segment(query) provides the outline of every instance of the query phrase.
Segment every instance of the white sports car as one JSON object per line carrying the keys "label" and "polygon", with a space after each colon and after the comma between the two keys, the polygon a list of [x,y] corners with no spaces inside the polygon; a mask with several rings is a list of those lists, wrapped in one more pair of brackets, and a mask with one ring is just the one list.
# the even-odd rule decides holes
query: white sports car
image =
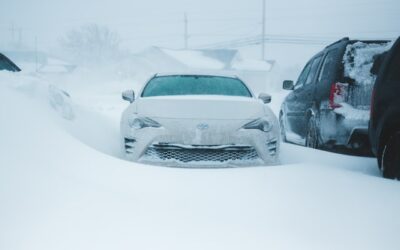
{"label": "white sports car", "polygon": [[137,98],[132,90],[125,91],[122,95],[123,99],[131,103],[122,116],[121,123],[122,143],[124,152],[129,160],[173,166],[224,166],[277,164],[280,144],[279,125],[276,117],[267,105],[271,100],[271,96],[261,93],[257,99],[243,81],[236,77],[208,75],[170,74],[168,75],[156,75],[146,83]]}

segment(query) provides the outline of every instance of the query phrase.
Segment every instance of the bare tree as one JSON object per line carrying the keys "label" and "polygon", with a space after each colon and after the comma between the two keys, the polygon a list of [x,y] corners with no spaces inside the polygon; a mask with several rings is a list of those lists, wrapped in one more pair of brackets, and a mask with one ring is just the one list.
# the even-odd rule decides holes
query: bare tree
{"label": "bare tree", "polygon": [[116,59],[120,56],[120,39],[117,33],[110,30],[106,27],[100,26],[96,24],[91,24],[80,27],[82,28],[69,31],[64,38],[61,39],[61,43],[72,60],[78,63],[90,64],[95,63],[103,63],[107,61],[112,61]]}

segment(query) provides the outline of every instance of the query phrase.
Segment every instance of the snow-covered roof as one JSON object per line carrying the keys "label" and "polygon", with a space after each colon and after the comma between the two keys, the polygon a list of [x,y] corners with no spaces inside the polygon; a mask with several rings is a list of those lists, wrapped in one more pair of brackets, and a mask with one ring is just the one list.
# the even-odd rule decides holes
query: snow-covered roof
{"label": "snow-covered roof", "polygon": [[191,50],[180,50],[162,49],[163,52],[168,55],[172,57],[176,60],[185,65],[191,68],[204,69],[210,69],[221,70],[225,68],[225,64],[220,61],[217,60],[207,56],[201,51]]}
{"label": "snow-covered roof", "polygon": [[216,71],[225,70],[250,71],[267,72],[271,71],[274,63],[270,61],[264,61],[260,60],[243,58],[237,50],[227,49],[201,50],[179,50],[155,47],[152,47],[139,54],[143,58],[158,52],[159,60],[162,60],[162,55],[165,60],[169,60],[171,63],[175,62],[176,64],[191,70],[218,70]]}
{"label": "snow-covered roof", "polygon": [[233,62],[231,67],[234,69],[238,70],[253,71],[271,71],[271,70],[273,66],[273,62],[269,61],[256,60],[250,59],[238,59]]}

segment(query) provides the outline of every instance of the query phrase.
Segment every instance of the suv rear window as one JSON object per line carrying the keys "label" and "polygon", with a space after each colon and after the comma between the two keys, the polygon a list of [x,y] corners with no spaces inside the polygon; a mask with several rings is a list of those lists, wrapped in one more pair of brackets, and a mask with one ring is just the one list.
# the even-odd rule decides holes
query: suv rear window
{"label": "suv rear window", "polygon": [[345,54],[343,58],[344,68],[344,76],[354,80],[356,84],[369,85],[373,85],[375,81],[375,75],[371,74],[371,70],[374,62],[374,58],[378,55],[381,54],[390,49],[389,42],[365,42],[359,41],[352,44],[347,45]]}

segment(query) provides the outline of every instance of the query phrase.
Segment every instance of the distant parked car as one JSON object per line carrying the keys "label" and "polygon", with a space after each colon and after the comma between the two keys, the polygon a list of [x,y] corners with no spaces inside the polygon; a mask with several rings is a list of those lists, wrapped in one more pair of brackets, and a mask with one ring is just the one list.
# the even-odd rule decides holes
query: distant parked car
{"label": "distant parked car", "polygon": [[261,165],[268,164],[278,164],[280,139],[279,134],[279,124],[277,118],[266,104],[271,101],[271,96],[261,93],[257,99],[243,81],[236,77],[227,76],[179,74],[154,75],[147,83],[136,98],[132,89],[123,93],[123,99],[132,102],[122,115],[121,124],[122,143],[124,152],[129,160],[175,166],[211,166]]}
{"label": "distant parked car", "polygon": [[381,55],[376,62],[373,69],[378,73],[371,101],[371,117],[369,125],[369,136],[371,143],[372,151],[377,155],[379,167],[381,168],[384,177],[389,178],[400,178],[400,37],[394,44],[390,51]]}
{"label": "distant parked car", "polygon": [[367,132],[369,119],[370,99],[375,77],[369,73],[373,64],[374,56],[383,52],[388,49],[388,41],[362,41],[345,38],[328,46],[312,58],[306,65],[295,84],[291,81],[284,81],[283,88],[292,91],[283,102],[279,117],[281,128],[281,132],[283,140],[313,148],[331,148],[337,146],[345,146],[349,148],[362,149],[369,148]]}
{"label": "distant parked car", "polygon": [[[7,78],[2,79],[11,87],[23,91],[31,91],[38,85],[48,85],[48,95],[49,101],[51,106],[66,119],[71,120],[74,118],[74,114],[71,103],[70,96],[66,91],[62,90],[54,85],[48,83],[38,75],[30,74],[11,74],[10,76],[6,76]],[[20,72],[23,73],[17,65],[4,55],[0,53],[0,71]],[[18,79],[14,77],[18,77],[19,81]]]}
{"label": "distant parked car", "polygon": [[21,71],[18,66],[17,66],[8,58],[4,55],[0,53],[0,71],[4,70],[8,71],[15,72]]}

